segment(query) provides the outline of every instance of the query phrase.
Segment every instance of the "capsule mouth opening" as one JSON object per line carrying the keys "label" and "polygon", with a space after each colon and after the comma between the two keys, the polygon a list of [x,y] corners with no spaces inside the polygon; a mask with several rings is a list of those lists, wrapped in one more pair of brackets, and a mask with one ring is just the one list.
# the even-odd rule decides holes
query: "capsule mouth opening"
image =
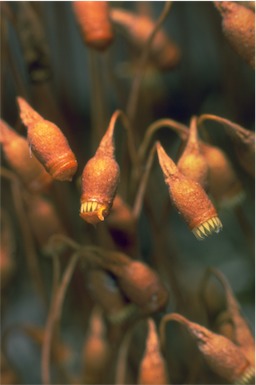
{"label": "capsule mouth opening", "polygon": [[252,384],[254,380],[255,376],[255,368],[251,366],[247,368],[243,374],[235,383],[235,385],[241,385]]}
{"label": "capsule mouth opening", "polygon": [[211,235],[215,232],[215,233],[219,233],[222,230],[223,226],[218,216],[212,217],[214,218],[209,219],[193,229],[192,230],[193,233],[198,240],[202,240],[207,237]]}
{"label": "capsule mouth opening", "polygon": [[74,159],[70,160],[66,160],[62,159],[57,162],[48,166],[48,171],[55,180],[64,181],[72,181],[72,179],[77,170],[78,165],[76,160]]}
{"label": "capsule mouth opening", "polygon": [[108,206],[105,204],[100,203],[96,201],[84,201],[86,202],[82,202],[80,209],[80,215],[83,219],[89,223],[95,224],[105,220],[105,218],[108,214]]}

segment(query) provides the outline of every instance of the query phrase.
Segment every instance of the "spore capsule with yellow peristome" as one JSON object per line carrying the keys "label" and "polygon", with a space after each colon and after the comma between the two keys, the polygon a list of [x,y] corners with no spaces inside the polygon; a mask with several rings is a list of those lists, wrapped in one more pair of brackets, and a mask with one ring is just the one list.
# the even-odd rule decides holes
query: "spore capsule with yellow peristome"
{"label": "spore capsule with yellow peristome", "polygon": [[113,138],[113,133],[114,127],[110,125],[102,139],[95,154],[87,163],[84,168],[82,175],[82,187],[81,202],[80,215],[85,221],[94,225],[101,222],[109,215],[116,193],[119,181],[120,170],[114,154],[115,150]]}
{"label": "spore capsule with yellow peristome", "polygon": [[222,229],[222,225],[215,208],[200,184],[183,175],[172,160],[167,154],[159,142],[157,142],[157,149],[159,162],[164,175],[166,184],[168,185],[171,199],[180,214],[182,215],[188,226],[196,237],[199,240],[203,239],[214,232],[218,233]]}

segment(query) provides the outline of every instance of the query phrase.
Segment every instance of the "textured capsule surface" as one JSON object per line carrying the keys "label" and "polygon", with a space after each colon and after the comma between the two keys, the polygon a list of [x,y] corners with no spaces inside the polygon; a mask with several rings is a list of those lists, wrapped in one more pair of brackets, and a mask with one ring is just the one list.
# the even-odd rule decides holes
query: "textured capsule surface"
{"label": "textured capsule surface", "polygon": [[168,186],[171,199],[180,214],[182,215],[188,226],[196,237],[200,240],[210,235],[214,232],[217,233],[222,229],[222,225],[215,208],[202,187],[196,182],[183,175],[172,160],[166,153],[159,142],[157,148],[160,166],[161,166],[165,179],[165,181]]}
{"label": "textured capsule surface", "polygon": [[109,213],[113,203],[119,180],[119,175],[120,173],[118,164],[114,159],[108,156],[101,156],[96,155],[88,161],[83,171],[82,178],[82,189],[81,202],[80,215],[87,223],[96,224],[104,220]]}
{"label": "textured capsule surface", "polygon": [[44,119],[22,98],[18,97],[17,99],[20,110],[20,116],[23,123],[27,128],[27,135],[29,144],[33,153],[53,178],[60,181],[71,181],[78,167],[77,161],[72,151],[66,138],[60,129],[53,123]]}
{"label": "textured capsule surface", "polygon": [[4,157],[8,165],[15,173],[22,182],[30,192],[36,192],[44,191],[53,181],[53,180],[49,173],[47,173],[45,169],[35,156],[31,155],[29,145],[26,139],[20,135],[15,131],[5,122],[2,119],[0,122],[0,141],[2,145]]}
{"label": "textured capsule surface", "polygon": [[98,50],[103,50],[107,48],[112,42],[114,37],[112,25],[110,20],[109,11],[109,7],[108,2],[104,1],[74,1],[72,4],[73,8],[76,18],[81,30],[83,39],[87,45]]}

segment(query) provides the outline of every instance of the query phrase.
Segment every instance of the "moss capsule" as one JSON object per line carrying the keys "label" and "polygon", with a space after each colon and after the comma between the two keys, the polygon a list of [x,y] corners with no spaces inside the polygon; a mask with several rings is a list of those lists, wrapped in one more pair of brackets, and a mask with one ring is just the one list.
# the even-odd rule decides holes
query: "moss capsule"
{"label": "moss capsule", "polygon": [[79,24],[84,42],[89,46],[98,50],[103,50],[107,48],[112,42],[114,37],[112,25],[110,20],[109,11],[109,6],[107,1],[73,1],[72,3],[74,12],[78,23]]}
{"label": "moss capsule", "polygon": [[20,110],[20,116],[23,123],[27,128],[28,141],[32,151],[37,158],[54,179],[61,181],[71,181],[77,169],[77,161],[64,135],[58,127],[51,122],[46,120],[41,116],[22,98],[18,97],[17,99]]}
{"label": "moss capsule", "polygon": [[222,225],[217,213],[212,203],[203,189],[199,184],[183,175],[172,160],[166,153],[160,143],[157,143],[157,151],[160,165],[164,175],[166,184],[168,185],[171,199],[178,211],[182,216],[193,233],[199,240],[203,239],[214,232],[218,233],[222,229]]}

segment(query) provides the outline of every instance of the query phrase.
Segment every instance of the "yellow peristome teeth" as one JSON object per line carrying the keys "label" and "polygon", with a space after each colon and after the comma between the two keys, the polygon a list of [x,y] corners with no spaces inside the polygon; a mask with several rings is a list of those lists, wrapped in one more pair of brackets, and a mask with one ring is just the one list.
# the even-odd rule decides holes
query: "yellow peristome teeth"
{"label": "yellow peristome teeth", "polygon": [[214,217],[205,222],[199,226],[193,229],[192,230],[193,233],[198,240],[202,240],[209,235],[211,235],[213,232],[218,233],[222,228],[223,227],[221,222],[219,218],[218,217]]}
{"label": "yellow peristome teeth", "polygon": [[93,203],[92,201],[92,207],[91,205],[92,210],[90,211],[95,211],[97,209],[98,203],[94,201]]}
{"label": "yellow peristome teeth", "polygon": [[253,382],[255,375],[255,371],[254,367],[249,367],[245,372],[235,383],[235,385],[244,385],[253,383]]}
{"label": "yellow peristome teeth", "polygon": [[87,210],[85,211],[89,211],[87,212],[91,211],[92,202],[88,202],[87,205]]}

